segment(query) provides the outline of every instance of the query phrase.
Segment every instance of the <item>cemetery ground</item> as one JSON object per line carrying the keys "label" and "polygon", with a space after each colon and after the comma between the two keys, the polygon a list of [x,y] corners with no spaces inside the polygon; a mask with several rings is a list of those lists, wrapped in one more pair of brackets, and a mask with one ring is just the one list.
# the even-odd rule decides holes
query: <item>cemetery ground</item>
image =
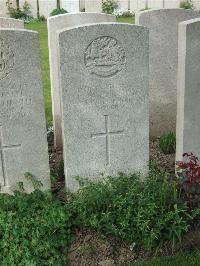
{"label": "cemetery ground", "polygon": [[[18,187],[22,191],[16,193],[15,197],[7,195],[2,196],[0,201],[0,247],[5,253],[0,252],[0,265],[68,265],[70,260],[70,265],[89,265],[93,266],[100,265],[104,266],[119,265],[154,266],[181,265],[186,266],[199,265],[200,255],[200,234],[198,226],[197,209],[192,207],[188,208],[185,202],[187,195],[180,194],[174,177],[174,166],[175,156],[173,150],[169,155],[162,152],[159,147],[159,139],[151,140],[150,151],[152,164],[149,178],[143,183],[139,180],[137,175],[129,176],[120,175],[106,180],[102,183],[92,184],[82,188],[78,194],[72,195],[64,191],[64,175],[62,153],[56,152],[53,147],[53,135],[50,131],[48,135],[53,196],[47,192],[43,193],[36,189],[34,193],[28,195],[23,193],[23,187]],[[26,25],[26,28],[38,31],[40,35],[41,63],[46,112],[47,126],[51,126],[52,119],[48,55],[47,32],[46,23],[35,23]],[[28,177],[33,181],[35,188],[40,186],[29,173]],[[129,18],[122,22],[131,22]],[[137,262],[141,260],[147,260],[147,262]],[[174,146],[173,136],[171,140]],[[81,179],[79,183],[85,183]],[[6,234],[1,234],[3,230]]]}

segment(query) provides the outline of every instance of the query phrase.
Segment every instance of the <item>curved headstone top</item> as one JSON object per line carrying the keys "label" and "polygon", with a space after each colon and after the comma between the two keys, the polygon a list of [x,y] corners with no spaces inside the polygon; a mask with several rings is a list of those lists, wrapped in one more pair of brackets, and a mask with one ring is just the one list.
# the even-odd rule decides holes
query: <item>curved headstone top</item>
{"label": "curved headstone top", "polygon": [[56,32],[66,28],[78,26],[90,23],[107,22],[116,22],[116,17],[112,15],[103,14],[97,13],[91,13],[81,12],[79,13],[74,13],[66,14],[50,17],[47,19],[48,31],[49,55],[50,64],[51,86],[52,99],[53,111],[54,136],[54,143],[56,148],[62,148],[62,140],[61,119],[60,95],[59,82],[58,56],[57,51],[57,37]]}
{"label": "curved headstone top", "polygon": [[154,10],[144,11],[136,14],[136,23],[145,26],[149,28],[149,38],[150,60],[150,136],[159,136],[173,131],[175,132],[176,125],[177,97],[177,73],[178,51],[178,26],[180,22],[191,19],[200,17],[200,12],[192,10],[178,9],[158,9]]}
{"label": "curved headstone top", "polygon": [[0,17],[0,28],[13,28],[24,29],[24,21],[17,19],[10,18]]}
{"label": "curved headstone top", "polygon": [[[94,20],[99,18],[102,17],[106,18],[107,22],[110,18],[111,23],[112,21],[116,21],[116,17],[113,15],[103,13],[91,12],[77,12],[75,13],[67,13],[54,16],[48,17],[47,20],[49,22],[56,20],[59,20],[63,18],[66,19],[66,18],[70,20],[69,22],[72,26],[73,25],[79,24],[77,20],[77,18],[82,18],[83,20],[85,16],[86,19],[86,24],[87,22],[88,14],[91,18],[92,16]],[[84,21],[82,21],[82,24],[84,24]],[[74,22],[73,20],[74,18]]]}
{"label": "curved headstone top", "polygon": [[196,13],[200,13],[199,11],[190,9],[176,8],[164,8],[160,9],[154,9],[141,11],[136,13],[135,16],[135,20],[136,24],[139,24],[139,20],[143,19],[140,17],[146,18],[144,17],[157,16],[165,16],[166,13],[167,17],[169,16],[173,16],[175,13],[178,16],[182,14],[187,15],[187,14],[190,15]]}
{"label": "curved headstone top", "polygon": [[63,145],[66,180],[66,186],[73,191],[78,188],[77,183],[74,179],[75,176],[79,176],[94,179],[101,177],[101,173],[106,176],[108,175],[115,176],[118,172],[129,173],[140,172],[144,174],[148,173],[149,147],[149,109],[148,64],[149,60],[148,53],[148,29],[144,27],[130,24],[116,23],[99,23],[97,24],[89,24],[78,27],[65,29],[59,33],[59,54],[61,85],[63,141]]}

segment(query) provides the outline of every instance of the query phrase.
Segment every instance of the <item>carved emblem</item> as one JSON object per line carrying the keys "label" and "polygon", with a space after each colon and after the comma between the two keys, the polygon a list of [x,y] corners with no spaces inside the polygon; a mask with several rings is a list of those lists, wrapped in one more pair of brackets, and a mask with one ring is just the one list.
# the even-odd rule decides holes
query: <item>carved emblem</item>
{"label": "carved emblem", "polygon": [[0,80],[1,80],[7,76],[13,69],[14,65],[14,54],[12,50],[11,50],[9,45],[4,42],[4,41],[0,39]]}
{"label": "carved emblem", "polygon": [[107,36],[103,36],[96,39],[90,43],[85,52],[85,65],[91,74],[96,74],[97,76],[104,77],[110,77],[116,74],[122,70],[124,66],[126,61],[125,52],[123,48],[122,48],[117,40],[111,37]]}

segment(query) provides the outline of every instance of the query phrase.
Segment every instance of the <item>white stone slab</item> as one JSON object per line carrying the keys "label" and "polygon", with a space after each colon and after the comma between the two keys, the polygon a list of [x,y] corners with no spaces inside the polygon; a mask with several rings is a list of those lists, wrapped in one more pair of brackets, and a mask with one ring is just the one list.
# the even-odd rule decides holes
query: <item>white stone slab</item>
{"label": "white stone slab", "polygon": [[14,28],[23,29],[24,27],[24,21],[17,19],[10,18],[0,17],[0,28]]}
{"label": "white stone slab", "polygon": [[200,158],[200,19],[195,19],[180,23],[179,28],[179,39],[178,74],[178,86],[177,109],[177,139],[176,160],[182,160],[182,154],[186,152],[192,152]]}
{"label": "white stone slab", "polygon": [[24,175],[27,171],[43,182],[43,189],[50,188],[48,154],[45,116],[40,73],[38,33],[24,30],[16,30],[2,29],[0,32],[0,184],[3,192],[10,192],[16,186],[17,182],[23,181],[28,192],[32,191],[32,186],[30,182],[26,182]]}
{"label": "white stone slab", "polygon": [[62,118],[64,149],[64,155],[66,182],[66,186],[73,191],[77,189],[78,185],[74,178],[75,176],[86,177],[93,179],[100,177],[100,174],[107,175],[116,175],[120,171],[126,173],[140,172],[146,174],[148,169],[149,151],[149,123],[148,88],[148,31],[146,28],[129,24],[111,23],[100,23],[64,30],[59,36],[61,78],[62,98]]}
{"label": "white stone slab", "polygon": [[102,0],[85,0],[85,11],[87,12],[91,12],[102,13]]}
{"label": "white stone slab", "polygon": [[194,10],[176,9],[159,9],[161,10],[145,11],[136,15],[136,23],[148,27],[150,31],[149,41],[150,43],[150,116],[150,136],[160,136],[171,131],[175,132],[176,126],[176,115],[177,107],[176,103],[177,93],[177,72],[178,50],[178,23],[193,18],[200,17],[200,13]]}
{"label": "white stone slab", "polygon": [[90,13],[76,13],[72,14],[66,14],[48,18],[48,31],[49,53],[50,66],[51,82],[51,89],[53,109],[53,113],[54,135],[54,143],[56,148],[61,149],[62,147],[62,140],[61,119],[60,95],[59,82],[58,58],[57,45],[57,38],[56,31],[64,29],[68,27],[76,26],[89,23],[98,22],[115,22],[116,20],[115,16],[108,15],[104,14]]}

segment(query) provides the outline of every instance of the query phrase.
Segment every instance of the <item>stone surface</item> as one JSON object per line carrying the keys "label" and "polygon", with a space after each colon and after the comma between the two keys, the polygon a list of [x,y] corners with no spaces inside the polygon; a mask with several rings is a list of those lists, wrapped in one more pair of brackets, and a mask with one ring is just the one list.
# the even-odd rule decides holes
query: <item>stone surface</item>
{"label": "stone surface", "polygon": [[3,192],[10,192],[16,186],[17,182],[23,181],[27,191],[31,191],[32,187],[31,183],[25,180],[24,175],[27,171],[43,182],[43,188],[50,188],[47,141],[45,117],[44,112],[44,107],[40,74],[38,33],[24,30],[16,30],[2,29],[0,32],[0,184]]}
{"label": "stone surface", "polygon": [[67,187],[74,192],[78,187],[77,183],[74,179],[75,176],[86,177],[93,179],[100,177],[100,174],[116,176],[119,171],[126,173],[131,173],[139,171],[144,174],[147,174],[149,154],[149,127],[148,94],[148,30],[144,27],[127,24],[113,23],[100,23],[68,29],[61,32],[59,36],[62,101],[62,120],[64,145],[64,155],[66,182]]}
{"label": "stone surface", "polygon": [[85,11],[88,12],[93,12],[102,13],[102,0],[91,0],[93,1],[89,0],[85,0]]}
{"label": "stone surface", "polygon": [[176,103],[177,89],[177,72],[178,50],[178,24],[183,21],[197,17],[200,17],[200,13],[194,10],[174,9],[159,9],[161,10],[145,11],[136,15],[136,23],[148,27],[150,31],[149,35],[150,45],[150,55],[149,53],[150,61],[150,136],[159,136],[171,131],[175,132],[176,124],[176,113],[177,107]]}
{"label": "stone surface", "polygon": [[177,160],[181,160],[183,152],[193,152],[196,156],[200,156],[200,142],[199,138],[200,132],[200,19],[194,19],[179,24],[179,43],[178,66],[178,86],[177,109],[177,147],[176,156]]}
{"label": "stone surface", "polygon": [[24,27],[24,22],[22,20],[14,19],[10,18],[0,17],[0,28],[14,28],[23,29]]}
{"label": "stone surface", "polygon": [[51,86],[53,110],[54,136],[54,143],[56,148],[62,148],[62,141],[61,118],[60,94],[59,84],[59,76],[58,63],[57,42],[57,38],[56,31],[64,29],[68,27],[78,26],[78,25],[96,22],[115,22],[116,20],[115,16],[108,15],[104,14],[90,13],[76,13],[74,14],[66,14],[53,17],[50,17],[48,20],[49,55],[50,61]]}

